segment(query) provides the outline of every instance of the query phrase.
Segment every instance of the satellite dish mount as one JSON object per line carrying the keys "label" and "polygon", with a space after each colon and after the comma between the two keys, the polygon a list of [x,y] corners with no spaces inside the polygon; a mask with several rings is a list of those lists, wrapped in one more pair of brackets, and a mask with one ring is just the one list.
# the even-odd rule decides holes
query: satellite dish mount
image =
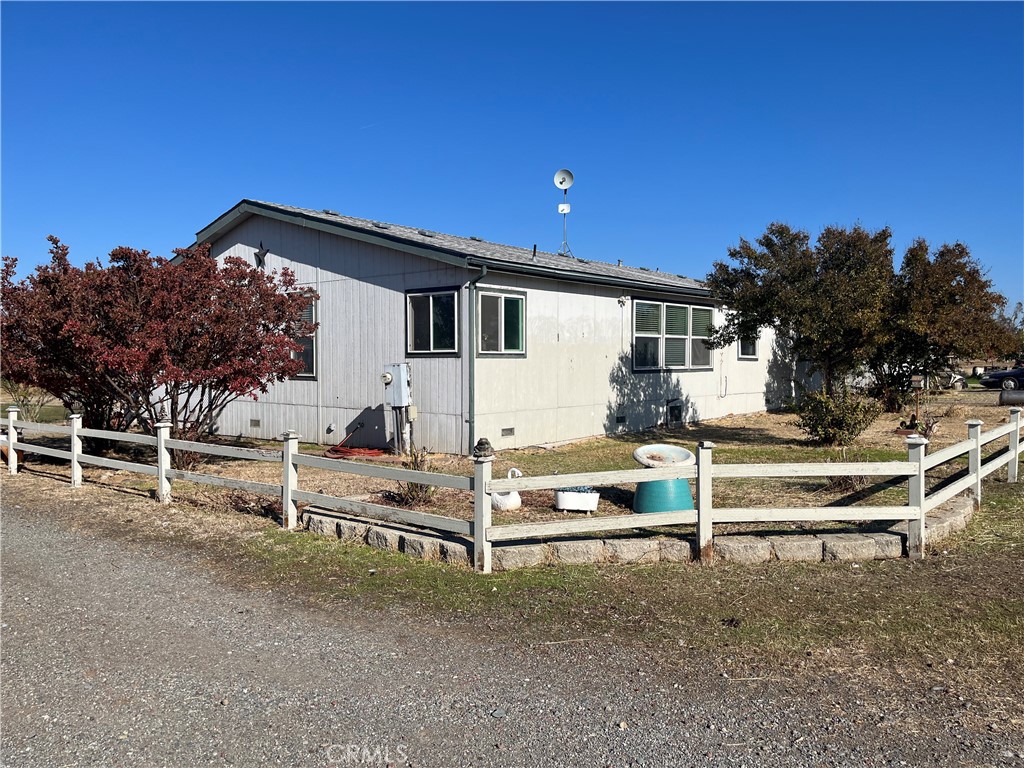
{"label": "satellite dish mount", "polygon": [[558,212],[563,215],[563,239],[561,247],[557,254],[564,256],[573,256],[572,252],[567,243],[567,216],[571,209],[567,201],[567,194],[568,188],[572,186],[574,182],[574,177],[571,171],[567,169],[559,169],[554,176],[554,182],[555,186],[563,191],[563,203],[558,205]]}

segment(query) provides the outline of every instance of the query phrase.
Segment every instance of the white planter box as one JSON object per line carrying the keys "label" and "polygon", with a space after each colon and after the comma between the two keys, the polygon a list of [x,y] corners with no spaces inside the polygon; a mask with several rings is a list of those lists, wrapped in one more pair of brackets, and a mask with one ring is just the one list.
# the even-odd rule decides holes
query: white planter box
{"label": "white planter box", "polygon": [[600,497],[599,492],[586,492],[566,491],[556,490],[555,495],[555,503],[556,509],[567,511],[578,511],[591,512],[596,511]]}

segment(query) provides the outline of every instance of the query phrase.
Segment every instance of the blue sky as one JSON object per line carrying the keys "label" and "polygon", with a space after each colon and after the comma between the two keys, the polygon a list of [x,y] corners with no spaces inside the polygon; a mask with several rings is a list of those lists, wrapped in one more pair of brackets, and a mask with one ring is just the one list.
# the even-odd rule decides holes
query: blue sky
{"label": "blue sky", "polygon": [[166,255],[242,198],[267,200],[554,251],[562,241],[561,196],[551,179],[561,166],[574,171],[568,239],[574,255],[702,277],[742,237],[755,240],[773,220],[818,233],[826,225],[891,227],[898,258],[915,238],[966,243],[1011,303],[1024,300],[1024,11],[1022,3],[692,3],[670,4],[28,3],[2,2],[2,254],[18,256],[23,268],[46,259],[46,234],[61,236],[79,264],[125,244]]}

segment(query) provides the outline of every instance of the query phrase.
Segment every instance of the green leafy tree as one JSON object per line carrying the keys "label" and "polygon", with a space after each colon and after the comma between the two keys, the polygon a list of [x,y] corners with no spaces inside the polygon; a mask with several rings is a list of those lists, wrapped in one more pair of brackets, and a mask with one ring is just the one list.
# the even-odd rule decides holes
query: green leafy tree
{"label": "green leafy tree", "polygon": [[851,229],[826,227],[812,248],[808,234],[781,223],[772,223],[754,245],[742,238],[738,246],[728,250],[733,264],[716,262],[706,281],[713,297],[727,306],[727,320],[724,326],[714,329],[711,345],[718,348],[741,338],[756,335],[760,328],[769,327],[788,340],[795,355],[811,364],[811,371],[820,373],[825,393],[830,396],[845,389],[845,377],[862,367],[885,333],[884,308],[889,304],[892,268],[891,232],[886,228],[872,233],[857,225]]}
{"label": "green leafy tree", "polygon": [[932,253],[926,241],[919,239],[907,249],[899,272],[893,276],[889,304],[885,311],[888,328],[867,362],[874,379],[873,393],[887,410],[894,413],[906,404],[912,391],[911,381],[914,374],[932,378],[961,359],[1000,357],[1011,353],[1014,343],[1013,333],[1004,316],[1005,298],[994,290],[981,265],[972,257],[968,248],[961,243],[945,244]]}
{"label": "green leafy tree", "polygon": [[1016,365],[1024,365],[1024,303],[1017,302],[1012,313],[1006,314],[1004,310],[1000,312],[999,321],[1007,338],[1006,351],[1003,356],[1004,359],[1012,362]]}

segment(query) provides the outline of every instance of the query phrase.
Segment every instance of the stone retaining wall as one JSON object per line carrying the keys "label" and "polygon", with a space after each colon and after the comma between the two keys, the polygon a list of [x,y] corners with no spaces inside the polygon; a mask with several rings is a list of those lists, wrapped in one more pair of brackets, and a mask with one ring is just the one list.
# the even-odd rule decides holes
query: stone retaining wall
{"label": "stone retaining wall", "polygon": [[[756,564],[775,560],[788,562],[861,561],[899,558],[906,554],[906,521],[881,532],[857,533],[787,534],[763,536],[751,535],[720,535],[714,537],[715,560],[747,564]],[[697,559],[696,544],[694,537],[610,536],[606,538],[566,538],[492,547],[492,564],[495,571],[556,564],[689,562]],[[402,525],[377,521],[310,506],[303,514],[303,526],[312,532],[428,560],[471,566],[472,540],[456,536],[445,536]],[[974,512],[973,497],[960,497],[929,513],[926,520],[926,542],[930,547],[966,527]]]}

